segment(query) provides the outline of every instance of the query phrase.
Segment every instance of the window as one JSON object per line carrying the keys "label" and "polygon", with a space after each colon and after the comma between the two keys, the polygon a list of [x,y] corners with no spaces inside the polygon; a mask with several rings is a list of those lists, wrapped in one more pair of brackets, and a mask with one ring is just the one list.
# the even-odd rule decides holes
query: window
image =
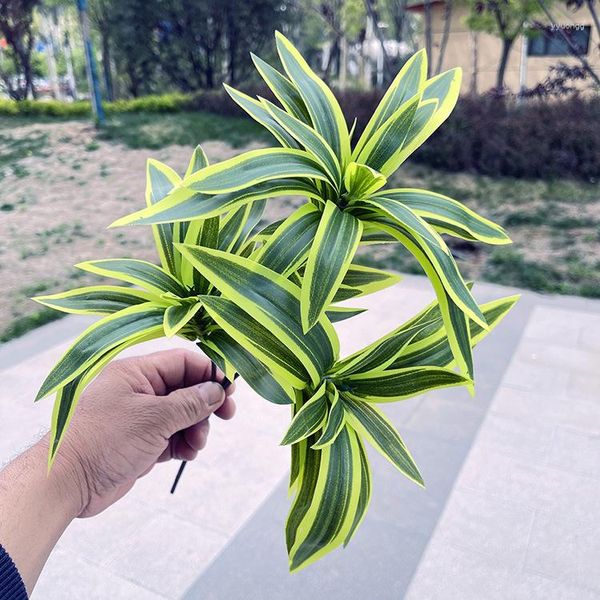
{"label": "window", "polygon": [[587,55],[589,48],[589,43],[591,27],[587,25],[558,25],[543,28],[539,28],[534,31],[528,41],[528,56],[567,56],[571,55],[569,46],[563,37],[563,33],[570,39],[581,55]]}

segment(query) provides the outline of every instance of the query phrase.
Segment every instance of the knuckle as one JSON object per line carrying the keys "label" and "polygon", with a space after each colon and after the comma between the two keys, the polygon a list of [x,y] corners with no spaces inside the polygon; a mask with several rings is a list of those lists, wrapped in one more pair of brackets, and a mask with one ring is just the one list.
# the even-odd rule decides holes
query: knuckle
{"label": "knuckle", "polygon": [[201,409],[205,403],[205,401],[201,392],[199,393],[190,388],[180,390],[179,392],[181,400],[180,404],[186,418],[190,420],[196,419],[201,411]]}

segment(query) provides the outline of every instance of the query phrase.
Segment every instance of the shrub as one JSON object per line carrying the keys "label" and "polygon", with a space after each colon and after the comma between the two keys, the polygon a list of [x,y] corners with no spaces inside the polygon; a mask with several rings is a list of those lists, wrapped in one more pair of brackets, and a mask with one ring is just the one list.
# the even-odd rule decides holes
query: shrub
{"label": "shrub", "polygon": [[493,176],[503,175],[515,177],[548,178],[572,177],[593,181],[600,179],[600,96],[586,99],[577,97],[556,101],[530,100],[517,105],[512,98],[485,97],[463,98],[443,129],[436,132],[428,143],[415,154],[414,160],[439,168],[455,171],[470,171]]}

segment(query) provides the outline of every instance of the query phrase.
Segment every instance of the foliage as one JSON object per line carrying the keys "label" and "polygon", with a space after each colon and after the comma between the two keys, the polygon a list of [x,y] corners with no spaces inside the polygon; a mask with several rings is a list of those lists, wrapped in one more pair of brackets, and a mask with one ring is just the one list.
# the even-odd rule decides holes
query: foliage
{"label": "foliage", "polygon": [[415,159],[435,167],[456,171],[472,171],[484,174],[544,178],[574,177],[594,182],[600,179],[600,98],[574,98],[558,101],[530,100],[526,103],[518,104],[511,97],[499,98],[487,96],[479,98],[464,98],[444,128],[436,133],[431,143],[416,153]]}
{"label": "foliage", "polygon": [[[0,0],[0,34],[6,41],[11,51],[10,56],[13,63],[14,70],[6,72],[0,63],[0,76],[9,95],[15,99],[22,99],[34,94],[33,79],[32,53],[34,40],[33,29],[34,9],[39,5],[41,0]],[[17,81],[11,76],[15,73],[23,75],[23,83]]]}
{"label": "foliage", "polygon": [[[422,486],[422,477],[403,440],[377,405],[449,386],[473,387],[472,347],[497,324],[516,301],[515,296],[480,305],[472,297],[441,234],[499,245],[510,243],[504,231],[451,198],[425,190],[386,188],[387,178],[438,128],[454,107],[460,85],[460,72],[456,69],[427,80],[425,53],[416,54],[397,76],[355,144],[336,98],[284,36],[277,34],[277,46],[284,74],[255,56],[254,63],[282,106],[227,88],[233,99],[272,134],[281,146],[254,150],[211,166],[198,148],[183,177],[156,161],[148,161],[146,208],[114,224],[149,224],[153,229],[161,266],[129,259],[107,259],[79,264],[79,268],[138,287],[94,286],[36,299],[44,305],[68,312],[104,315],[76,340],[43,382],[37,399],[57,391],[52,427],[51,461],[84,387],[100,368],[125,347],[154,337],[179,335],[193,341],[231,378],[236,371],[262,396],[274,403],[291,405],[292,421],[282,443],[291,444],[291,489],[295,495],[285,529],[291,571],[301,569],[337,546],[348,543],[365,514],[371,494],[370,470],[364,447],[367,441],[409,479]],[[339,342],[333,323],[362,311],[338,306],[340,301],[372,293],[399,282],[397,275],[355,264],[356,248],[380,243],[402,244],[415,256],[433,284],[438,299],[408,322],[351,356],[339,358]],[[260,220],[266,200],[289,195],[302,195],[308,200],[284,220],[261,227]]]}
{"label": "foliage", "polygon": [[514,42],[525,30],[527,23],[542,11],[538,0],[469,0],[468,4],[470,12],[466,23],[473,31],[482,31],[499,37],[502,42],[502,50],[499,60],[496,87],[501,90],[504,86],[504,75],[511,49]]}

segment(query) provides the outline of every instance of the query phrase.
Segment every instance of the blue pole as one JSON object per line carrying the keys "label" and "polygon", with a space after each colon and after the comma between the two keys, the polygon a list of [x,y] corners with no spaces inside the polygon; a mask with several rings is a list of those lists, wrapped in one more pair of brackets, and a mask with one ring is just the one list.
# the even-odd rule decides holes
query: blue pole
{"label": "blue pole", "polygon": [[86,68],[93,112],[99,128],[104,125],[105,119],[97,71],[89,29],[89,21],[87,11],[87,0],[76,0],[82,32],[86,62]]}

